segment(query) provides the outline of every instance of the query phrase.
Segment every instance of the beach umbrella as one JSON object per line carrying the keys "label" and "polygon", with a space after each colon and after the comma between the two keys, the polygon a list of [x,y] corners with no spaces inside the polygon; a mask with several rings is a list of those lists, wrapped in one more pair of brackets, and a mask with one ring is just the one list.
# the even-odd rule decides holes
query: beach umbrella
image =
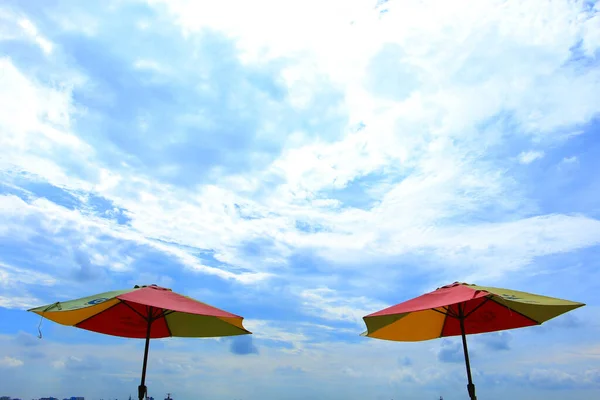
{"label": "beach umbrella", "polygon": [[415,298],[363,317],[368,330],[362,335],[372,338],[395,341],[423,341],[442,337],[461,336],[466,366],[468,383],[467,387],[470,398],[476,400],[475,387],[472,381],[466,335],[497,331],[537,325],[584,305],[580,303],[518,291],[499,288],[488,287],[456,282]]}
{"label": "beach umbrella", "polygon": [[70,301],[58,302],[28,310],[60,324],[114,336],[145,339],[145,346],[141,382],[138,388],[139,400],[143,399],[147,392],[145,384],[147,362],[150,339],[173,337],[214,337],[250,334],[242,325],[243,318],[188,297],[176,293],[169,289],[154,285],[144,286],[136,286],[132,289],[107,292]]}

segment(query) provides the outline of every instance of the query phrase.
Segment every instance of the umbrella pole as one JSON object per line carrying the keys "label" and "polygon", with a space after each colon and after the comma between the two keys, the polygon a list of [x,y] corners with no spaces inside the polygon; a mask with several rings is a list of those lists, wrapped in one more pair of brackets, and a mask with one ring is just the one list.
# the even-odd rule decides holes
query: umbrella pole
{"label": "umbrella pole", "polygon": [[465,316],[464,315],[464,311],[463,307],[459,304],[459,319],[461,331],[462,341],[464,354],[465,358],[467,375],[468,381],[467,389],[471,400],[477,400],[475,392],[475,386],[472,381],[472,378],[468,350],[466,337],[464,323]]}
{"label": "umbrella pole", "polygon": [[140,386],[138,388],[138,394],[139,400],[144,400],[147,394],[147,388],[145,385],[146,372],[147,366],[147,362],[149,347],[151,331],[152,317],[152,307],[150,307],[148,315],[147,323],[148,321],[146,338],[144,355],[141,382]]}

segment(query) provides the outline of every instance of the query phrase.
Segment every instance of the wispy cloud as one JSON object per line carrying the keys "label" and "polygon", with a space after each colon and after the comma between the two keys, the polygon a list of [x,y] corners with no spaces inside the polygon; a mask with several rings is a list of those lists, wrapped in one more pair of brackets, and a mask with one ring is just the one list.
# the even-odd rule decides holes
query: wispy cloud
{"label": "wispy cloud", "polygon": [[1,367],[10,368],[15,368],[20,367],[24,365],[23,361],[19,359],[7,356],[4,356],[0,361],[0,365]]}
{"label": "wispy cloud", "polygon": [[544,155],[544,153],[540,151],[526,151],[528,152],[523,152],[519,154],[519,162],[523,164],[529,164],[533,162],[538,159],[542,158]]}
{"label": "wispy cloud", "polygon": [[352,323],[358,325],[362,325],[362,317],[386,306],[382,303],[375,302],[365,297],[345,297],[334,290],[327,288],[319,288],[317,289],[308,289],[303,291],[300,295],[302,302],[302,306],[308,313],[326,320],[343,321]]}

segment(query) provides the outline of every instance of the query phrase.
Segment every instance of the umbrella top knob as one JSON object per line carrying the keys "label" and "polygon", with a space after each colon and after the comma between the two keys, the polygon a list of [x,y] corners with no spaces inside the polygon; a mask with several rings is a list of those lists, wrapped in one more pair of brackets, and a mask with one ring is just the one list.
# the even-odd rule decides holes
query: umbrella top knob
{"label": "umbrella top knob", "polygon": [[155,284],[151,284],[152,285],[136,285],[135,284],[134,289],[145,288],[150,288],[160,290],[168,291],[172,291],[171,289],[167,288],[161,287]]}
{"label": "umbrella top knob", "polygon": [[438,287],[438,291],[440,289],[442,289],[454,287],[461,285],[463,285],[463,283],[458,282],[454,282],[454,283],[443,286],[439,288]]}

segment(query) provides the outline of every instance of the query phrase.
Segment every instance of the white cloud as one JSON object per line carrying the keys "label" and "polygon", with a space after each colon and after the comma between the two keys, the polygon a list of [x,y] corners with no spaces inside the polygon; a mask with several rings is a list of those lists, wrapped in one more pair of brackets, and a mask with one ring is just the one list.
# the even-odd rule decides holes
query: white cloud
{"label": "white cloud", "polygon": [[[243,272],[237,273],[204,265],[194,256],[184,249],[148,238],[135,229],[128,226],[121,226],[110,220],[95,216],[87,215],[77,210],[70,210],[45,199],[36,199],[29,204],[15,196],[0,196],[0,217],[4,224],[4,234],[8,235],[22,225],[22,219],[33,218],[47,234],[67,233],[67,240],[86,245],[93,249],[107,244],[96,239],[97,237],[108,236],[116,240],[148,246],[175,258],[187,267],[200,272],[215,275],[225,279],[235,279],[241,282],[250,283],[266,278],[268,274],[260,272],[250,273]],[[100,247],[101,254],[95,253],[92,257],[97,257],[104,267],[115,270],[122,270],[131,259],[114,248],[107,249]],[[34,231],[28,231],[24,229],[18,234],[26,236],[33,235]],[[54,239],[59,241],[62,249],[68,249],[69,245],[64,243],[60,243],[60,239]]]}
{"label": "white cloud", "polygon": [[57,279],[46,273],[17,267],[0,262],[0,287],[3,291],[0,295],[0,307],[12,309],[27,309],[39,305],[40,301],[29,293],[28,288],[39,286],[53,286],[57,284]]}
{"label": "white cloud", "polygon": [[64,32],[80,34],[90,37],[94,37],[98,35],[100,27],[100,22],[96,15],[91,11],[78,8],[81,4],[66,3],[64,4],[55,4],[52,8],[52,12],[47,13],[47,16],[61,28]]}
{"label": "white cloud", "polygon": [[538,159],[540,159],[544,156],[544,152],[538,151],[526,151],[528,152],[523,152],[519,154],[519,162],[522,164],[529,164]]}
{"label": "white cloud", "polygon": [[[321,4],[304,3],[301,10],[282,10],[278,19],[269,19],[264,11],[278,9],[276,4],[265,2],[247,10],[243,4],[226,5],[243,8],[244,19],[232,20],[229,12],[219,6],[207,7],[180,0],[164,5],[189,35],[207,26],[234,36],[247,55],[267,48],[271,56],[303,54],[303,61],[285,74],[294,92],[303,67],[309,78],[325,72],[343,87],[351,120],[364,120],[368,127],[332,143],[302,141],[284,152],[263,174],[280,176],[286,183],[277,188],[275,195],[261,203],[247,201],[248,206],[259,215],[267,215],[266,209],[279,210],[276,216],[251,222],[239,221],[236,230],[241,235],[268,235],[293,246],[321,248],[334,259],[340,259],[348,249],[387,254],[398,254],[415,248],[436,246],[425,233],[446,218],[466,214],[491,205],[509,212],[527,208],[527,200],[508,196],[515,191],[512,182],[497,171],[475,163],[481,143],[492,145],[499,139],[494,135],[486,137],[472,130],[470,126],[507,108],[513,109],[528,133],[548,132],[589,119],[598,109],[592,100],[600,82],[594,72],[575,77],[568,69],[556,70],[569,56],[568,49],[582,34],[581,26],[571,24],[571,18],[586,18],[578,6],[554,3],[544,10],[554,26],[531,26],[529,18],[531,6],[526,3],[479,2],[467,12],[457,13],[449,9],[433,16],[424,7],[414,5],[400,13],[390,4],[390,12],[380,19],[373,11],[358,3],[349,6],[327,5],[337,11],[333,20],[327,19],[327,31],[352,32],[354,36],[323,36],[320,16],[328,14]],[[416,74],[426,71],[441,90],[425,84],[405,101],[393,104],[366,91],[357,77],[366,72],[366,61],[385,43],[396,41],[403,49]],[[380,195],[380,204],[370,211],[350,210],[339,211],[340,201],[316,199],[319,190],[342,188],[354,179],[380,170],[409,176],[401,182],[390,186]],[[490,77],[483,83],[457,80],[454,74],[473,62],[468,57],[485,54],[478,59]],[[305,235],[292,229],[295,219],[318,223],[329,231]],[[490,47],[487,41],[473,39],[457,41],[474,30],[480,30],[499,47],[494,53],[486,53]],[[300,21],[305,13],[316,17],[314,25],[308,32]],[[496,64],[495,55],[501,53],[502,45],[513,60]],[[540,58],[522,58],[526,46],[539,52]],[[210,198],[217,204],[223,198],[236,196],[232,191],[220,190],[219,198]],[[521,162],[528,162],[544,153],[540,152],[521,154]],[[256,186],[255,177],[242,177],[240,186]],[[562,92],[571,89],[576,84],[576,104]],[[364,38],[352,46],[339,46],[356,35]],[[180,241],[198,237],[183,229]],[[460,138],[460,147],[444,136]],[[430,38],[427,43],[417,40],[419,36]],[[462,74],[475,79],[474,71]],[[458,48],[465,57],[455,57]],[[557,74],[548,79],[548,70]],[[279,35],[269,35],[273,28]]]}
{"label": "white cloud", "polygon": [[0,295],[0,307],[11,309],[28,309],[39,305],[42,302],[36,298],[32,296],[23,296],[11,295],[9,294],[8,296]]}
{"label": "white cloud", "polygon": [[90,184],[72,176],[61,163],[71,160],[84,166],[93,153],[90,146],[70,131],[73,109],[70,87],[47,87],[28,78],[15,66],[10,58],[0,58],[0,131],[0,146],[8,150],[0,162],[0,166],[3,171],[16,171],[31,174],[58,186],[66,185],[71,187],[90,189]]}
{"label": "white cloud", "polygon": [[[4,132],[2,146],[11,149],[3,167],[26,171],[60,187],[94,190],[130,212],[131,228],[119,227],[39,202],[35,205],[100,232],[146,244],[177,258],[192,269],[250,283],[264,279],[285,264],[291,248],[317,248],[328,260],[349,261],[361,252],[365,258],[395,255],[429,248],[442,255],[458,251],[440,236],[452,231],[459,243],[473,237],[467,230],[446,221],[490,208],[519,217],[535,209],[527,198],[521,197],[514,182],[491,164],[479,161],[487,148],[504,139],[501,130],[478,131],[472,127],[506,109],[513,110],[525,134],[553,136],[555,130],[584,122],[600,109],[593,97],[600,89],[596,71],[577,75],[565,65],[571,45],[584,35],[584,27],[571,21],[588,18],[575,3],[549,3],[539,10],[551,24],[531,25],[531,5],[526,2],[504,3],[485,0],[458,13],[453,6],[432,16],[425,6],[415,4],[401,10],[390,2],[388,13],[380,17],[370,4],[358,2],[306,3],[291,9],[269,1],[248,7],[244,2],[209,6],[183,1],[165,2],[164,7],[187,34],[194,35],[206,26],[236,38],[247,63],[279,55],[304,60],[283,73],[294,92],[299,84],[309,95],[321,81],[315,77],[326,75],[343,91],[350,122],[364,121],[366,128],[335,141],[309,140],[300,131],[281,155],[261,173],[224,177],[219,184],[183,189],[157,182],[127,167],[116,170],[100,165],[92,148],[73,133],[70,122],[75,112],[69,90],[45,87],[28,79],[7,59],[2,59],[4,95],[0,100],[0,122]],[[416,79],[427,76],[413,93],[395,103],[369,90],[365,81],[373,55],[391,43],[402,49],[402,59]],[[319,191],[342,189],[354,180],[375,173],[385,173],[389,181],[372,183],[369,191],[375,198],[371,209],[342,208],[343,201],[322,195]],[[153,239],[215,251],[218,261],[254,271],[240,274],[204,265],[182,248],[157,242]],[[249,241],[268,238],[274,242],[268,258],[249,261],[239,246]],[[56,161],[63,152],[91,172],[89,180],[76,180]],[[275,176],[284,181],[262,199],[251,194],[262,187],[260,179]],[[525,266],[530,258],[514,251],[511,241],[504,248],[512,256],[514,268]],[[307,233],[296,230],[296,221],[322,226],[323,232]],[[242,205],[259,219],[241,219],[234,205]],[[139,58],[137,66],[156,68],[156,62]],[[518,236],[500,228],[501,242]],[[524,163],[544,152],[520,154]],[[493,257],[494,251],[476,250],[478,257]],[[527,219],[517,226],[530,232]],[[589,236],[578,243],[597,243]],[[231,7],[237,7],[239,18],[231,15]],[[307,30],[304,18],[310,16],[311,28]],[[532,252],[547,255],[552,249]],[[277,10],[279,18],[267,17]]]}
{"label": "white cloud", "polygon": [[54,46],[52,42],[40,35],[36,27],[30,20],[23,18],[18,21],[19,26],[34,40],[43,51],[43,52],[47,54],[51,54],[53,50]]}
{"label": "white cloud", "polygon": [[[316,74],[324,73],[343,88],[352,121],[364,120],[368,125],[381,117],[392,104],[375,97],[364,88],[365,73],[371,59],[384,45],[397,44],[406,56],[404,62],[413,68],[415,75],[424,76],[418,91],[436,119],[432,124],[441,132],[452,130],[463,131],[479,118],[499,111],[503,107],[518,110],[532,110],[518,116],[531,129],[550,129],[570,119],[587,118],[599,109],[590,102],[598,88],[597,73],[569,77],[565,82],[569,70],[557,71],[569,56],[569,48],[582,37],[593,44],[593,19],[580,3],[548,2],[536,6],[524,1],[505,3],[496,0],[448,4],[428,1],[407,5],[393,2],[385,5],[389,12],[381,17],[371,3],[359,1],[304,2],[296,7],[283,6],[276,1],[266,0],[248,6],[243,0],[216,5],[205,5],[186,0],[170,1],[153,0],[148,3],[162,5],[184,32],[191,34],[205,28],[214,29],[234,38],[246,58],[253,60],[284,55],[302,59],[288,74],[305,77],[302,84],[305,88]],[[540,12],[547,23],[534,24],[531,19]],[[577,85],[578,101],[572,102],[573,85]],[[297,90],[296,79],[289,77],[293,93]],[[554,110],[560,103],[561,113],[548,113],[550,105]],[[235,18],[230,11],[233,7],[237,10]],[[430,11],[431,7],[439,10],[433,15]]]}
{"label": "white cloud", "polygon": [[568,157],[564,157],[558,164],[558,169],[562,171],[566,171],[576,169],[578,166],[579,162],[579,158],[576,156],[570,156]]}
{"label": "white cloud", "polygon": [[379,302],[375,302],[365,297],[348,296],[344,297],[334,290],[324,287],[322,288],[303,290],[300,294],[302,301],[302,308],[309,314],[330,320],[351,322],[362,327],[364,326],[362,317],[384,308],[388,306]]}
{"label": "white cloud", "polygon": [[0,367],[4,367],[13,368],[20,367],[24,365],[23,361],[17,358],[9,357],[10,356],[6,356],[1,359],[0,360]]}
{"label": "white cloud", "polygon": [[273,321],[252,319],[244,322],[245,326],[253,333],[253,337],[269,340],[284,342],[292,344],[297,347],[301,347],[303,343],[309,339],[305,334],[299,331],[295,332],[278,327]]}
{"label": "white cloud", "polygon": [[433,238],[432,245],[439,249],[438,256],[450,263],[464,263],[472,266],[465,265],[464,268],[480,278],[492,279],[500,276],[505,273],[515,271],[530,264],[535,257],[572,251],[578,249],[600,244],[600,221],[582,216],[550,215],[524,219],[512,222],[458,228],[443,230],[437,238]]}
{"label": "white cloud", "polygon": [[147,69],[156,71],[160,71],[161,69],[160,65],[155,61],[152,60],[140,59],[134,63],[134,67],[138,69]]}
{"label": "white cloud", "polygon": [[0,28],[0,40],[13,39],[25,39],[33,42],[42,50],[45,55],[51,55],[56,45],[39,33],[38,29],[34,23],[29,19],[16,14],[9,9],[8,8],[0,7],[0,19],[2,28]]}
{"label": "white cloud", "polygon": [[600,48],[600,15],[599,13],[600,7],[597,2],[594,7],[596,14],[592,17],[588,19],[584,22],[583,29],[583,39],[582,46],[585,52],[588,57],[594,57],[594,56]]}
{"label": "white cloud", "polygon": [[51,286],[56,284],[57,280],[53,277],[45,273],[23,269],[0,262],[0,286],[7,288],[19,285],[38,285]]}

